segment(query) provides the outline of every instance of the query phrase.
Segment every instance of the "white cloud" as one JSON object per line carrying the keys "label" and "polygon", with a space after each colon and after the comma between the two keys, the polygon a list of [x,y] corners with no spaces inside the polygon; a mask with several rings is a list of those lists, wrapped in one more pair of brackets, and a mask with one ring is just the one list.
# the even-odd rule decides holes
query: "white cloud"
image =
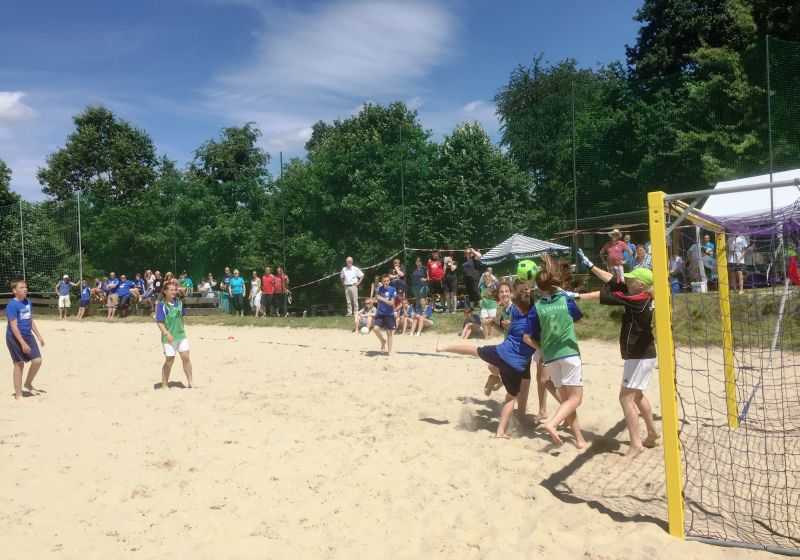
{"label": "white cloud", "polygon": [[32,118],[35,114],[34,110],[29,106],[25,104],[22,100],[25,95],[23,92],[15,91],[0,91],[0,124],[7,123]]}
{"label": "white cloud", "polygon": [[439,3],[431,2],[390,0],[374,2],[341,0],[304,11],[281,11],[268,4],[254,10],[264,20],[264,29],[257,34],[253,59],[218,76],[212,88],[205,92],[209,109],[240,122],[255,121],[264,133],[264,145],[269,151],[286,150],[300,152],[315,121],[347,117],[360,110],[366,101],[383,102],[406,98],[410,107],[416,109],[422,106],[422,99],[418,94],[421,82],[453,53],[457,22],[454,16]]}

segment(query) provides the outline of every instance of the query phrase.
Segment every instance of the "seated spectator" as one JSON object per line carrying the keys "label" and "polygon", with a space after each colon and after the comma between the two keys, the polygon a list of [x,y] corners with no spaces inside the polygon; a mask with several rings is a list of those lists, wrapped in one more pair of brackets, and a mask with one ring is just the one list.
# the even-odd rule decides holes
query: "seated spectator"
{"label": "seated spectator", "polygon": [[129,280],[125,274],[120,274],[119,281],[117,288],[118,304],[118,310],[123,318],[128,316],[131,302],[131,291],[135,286],[134,282]]}
{"label": "seated spectator", "polygon": [[364,303],[364,307],[356,313],[356,318],[355,333],[359,333],[361,329],[366,327],[368,330],[372,330],[376,310],[373,299],[367,298]]}
{"label": "seated spectator", "polygon": [[474,312],[474,309],[470,306],[466,306],[464,309],[464,321],[461,336],[462,339],[467,339],[471,337],[480,335],[482,337],[483,333],[480,316]]}
{"label": "seated spectator", "polygon": [[412,325],[412,335],[420,336],[424,327],[434,327],[433,316],[433,306],[427,298],[421,298],[417,313],[415,319],[416,332],[413,332],[414,329]]}
{"label": "seated spectator", "polygon": [[399,330],[402,326],[401,334],[406,334],[407,329],[409,334],[413,334],[415,323],[416,313],[413,305],[409,301],[405,294],[403,297],[398,319],[400,319],[397,326]]}

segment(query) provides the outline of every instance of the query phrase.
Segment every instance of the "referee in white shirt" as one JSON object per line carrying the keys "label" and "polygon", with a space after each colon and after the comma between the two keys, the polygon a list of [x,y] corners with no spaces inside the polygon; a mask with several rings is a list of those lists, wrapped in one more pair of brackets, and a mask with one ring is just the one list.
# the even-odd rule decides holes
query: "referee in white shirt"
{"label": "referee in white shirt", "polygon": [[353,257],[346,257],[346,266],[342,268],[340,275],[341,280],[344,286],[347,306],[346,316],[355,316],[358,312],[358,287],[363,279],[364,275],[362,271],[357,267],[353,265]]}

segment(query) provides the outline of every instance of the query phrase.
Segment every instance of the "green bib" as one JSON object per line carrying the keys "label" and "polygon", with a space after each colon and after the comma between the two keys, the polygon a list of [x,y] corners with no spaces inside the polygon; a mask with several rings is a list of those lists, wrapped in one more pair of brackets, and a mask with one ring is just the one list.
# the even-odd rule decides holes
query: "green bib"
{"label": "green bib", "polygon": [[[164,301],[162,303],[165,315],[164,324],[166,329],[173,337],[173,344],[180,342],[182,340],[186,339],[186,335],[183,322],[183,309],[182,302],[176,298],[174,305]],[[167,337],[162,335],[162,343],[168,343]]]}
{"label": "green bib", "polygon": [[541,335],[540,345],[545,363],[567,357],[580,355],[573,319],[570,314],[566,296],[558,293],[549,298],[543,298],[537,301],[535,306],[540,325]]}

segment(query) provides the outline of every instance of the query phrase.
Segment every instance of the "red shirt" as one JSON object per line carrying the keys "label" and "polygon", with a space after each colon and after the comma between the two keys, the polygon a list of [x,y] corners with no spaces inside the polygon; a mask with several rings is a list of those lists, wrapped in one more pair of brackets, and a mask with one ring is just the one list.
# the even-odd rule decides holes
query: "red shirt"
{"label": "red shirt", "polygon": [[281,276],[279,275],[274,275],[273,277],[274,293],[281,294],[285,292],[285,284],[288,279],[286,275]]}
{"label": "red shirt", "polygon": [[628,245],[622,240],[611,240],[605,244],[602,251],[607,253],[609,264],[613,266],[618,266],[624,264],[624,254],[628,249]]}
{"label": "red shirt", "polygon": [[444,269],[442,261],[438,260],[428,260],[427,264],[427,268],[429,279],[436,281],[441,281],[444,276]]}
{"label": "red shirt", "polygon": [[272,295],[275,291],[275,283],[274,285],[275,276],[271,274],[264,274],[261,279],[261,289],[262,293]]}

